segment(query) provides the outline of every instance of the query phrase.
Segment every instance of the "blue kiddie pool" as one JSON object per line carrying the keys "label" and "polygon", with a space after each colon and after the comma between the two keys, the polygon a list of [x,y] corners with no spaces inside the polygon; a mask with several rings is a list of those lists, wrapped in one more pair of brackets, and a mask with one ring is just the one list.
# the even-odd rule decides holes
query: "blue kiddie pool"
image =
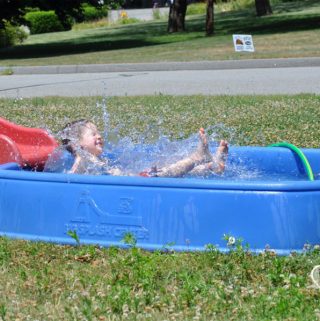
{"label": "blue kiddie pool", "polygon": [[[305,243],[318,244],[320,239],[320,180],[309,181],[299,158],[286,148],[239,147],[230,149],[230,155],[226,166],[233,166],[238,162],[244,162],[253,170],[262,172],[270,179],[234,180],[226,174],[219,179],[122,177],[78,175],[24,171],[15,163],[1,164],[0,175],[0,235],[28,240],[64,243],[75,243],[69,235],[70,231],[76,232],[82,244],[98,244],[102,246],[122,246],[124,236],[129,232],[136,238],[138,247],[151,250],[160,249],[169,244],[174,250],[204,250],[207,244],[217,245],[221,249],[226,248],[226,242],[222,240],[224,234],[243,239],[253,251],[263,251],[267,245],[281,254],[302,250]],[[315,172],[320,173],[320,150],[303,150]]]}
{"label": "blue kiddie pool", "polygon": [[[320,171],[320,149],[301,149],[301,155],[290,147],[279,147],[231,147],[224,175],[205,179],[201,178],[159,178],[99,176],[67,174],[25,170],[16,162],[10,162],[0,165],[0,235],[15,238],[37,241],[45,241],[66,244],[75,244],[75,240],[69,235],[76,232],[81,244],[96,244],[102,246],[124,246],[123,239],[129,233],[135,238],[137,246],[149,250],[162,249],[168,245],[175,250],[182,251],[205,250],[208,244],[218,246],[220,250],[227,250],[227,242],[222,239],[225,234],[244,241],[254,253],[263,251],[268,247],[280,254],[288,254],[292,251],[301,251],[306,243],[313,244],[320,244],[320,183],[318,179]],[[247,172],[256,174],[249,177],[242,175],[234,177],[234,168],[245,168]]]}

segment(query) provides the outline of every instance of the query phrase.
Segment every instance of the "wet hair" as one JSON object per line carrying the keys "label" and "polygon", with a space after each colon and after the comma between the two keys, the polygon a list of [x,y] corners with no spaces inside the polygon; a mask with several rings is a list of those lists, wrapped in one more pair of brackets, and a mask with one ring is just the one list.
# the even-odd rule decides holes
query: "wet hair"
{"label": "wet hair", "polygon": [[62,144],[65,149],[75,156],[76,154],[76,149],[80,139],[87,124],[92,123],[90,120],[85,119],[81,119],[66,124],[66,125],[59,134],[60,139]]}

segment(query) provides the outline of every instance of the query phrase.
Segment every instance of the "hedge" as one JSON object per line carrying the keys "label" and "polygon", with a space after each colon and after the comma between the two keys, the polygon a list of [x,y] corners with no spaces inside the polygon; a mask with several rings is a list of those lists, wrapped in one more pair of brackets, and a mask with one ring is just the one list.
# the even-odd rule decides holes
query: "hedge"
{"label": "hedge", "polygon": [[70,30],[72,26],[72,21],[67,21],[67,27],[64,27],[58,18],[54,11],[39,11],[35,12],[28,12],[25,17],[25,18],[30,29],[31,34],[36,34],[61,31],[67,30]]}
{"label": "hedge", "polygon": [[91,6],[84,6],[83,9],[84,21],[91,21],[98,20],[102,18],[107,17],[108,13],[108,10],[106,6],[103,7],[99,9],[96,8]]}

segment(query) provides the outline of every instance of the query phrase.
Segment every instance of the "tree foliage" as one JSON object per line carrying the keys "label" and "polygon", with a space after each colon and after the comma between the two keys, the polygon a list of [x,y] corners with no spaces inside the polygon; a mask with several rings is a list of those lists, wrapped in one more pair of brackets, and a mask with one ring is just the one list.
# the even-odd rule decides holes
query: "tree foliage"
{"label": "tree foliage", "polygon": [[22,17],[23,16],[27,1],[21,0],[0,0],[0,29],[4,29],[6,21],[10,22],[13,24],[17,24],[21,22],[23,20]]}
{"label": "tree foliage", "polygon": [[12,24],[16,25],[24,23],[24,17],[26,8],[31,7],[35,7],[45,11],[50,10],[54,10],[62,24],[66,23],[70,17],[74,18],[79,21],[83,20],[83,12],[82,3],[88,3],[93,6],[98,7],[104,4],[112,4],[121,3],[121,0],[53,0],[0,0],[0,28],[4,28],[6,20]]}

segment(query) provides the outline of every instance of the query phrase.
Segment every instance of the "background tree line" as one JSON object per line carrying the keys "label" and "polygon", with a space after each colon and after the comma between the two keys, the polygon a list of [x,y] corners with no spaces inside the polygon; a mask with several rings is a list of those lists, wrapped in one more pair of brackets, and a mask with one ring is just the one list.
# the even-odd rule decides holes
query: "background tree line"
{"label": "background tree line", "polygon": [[55,12],[62,24],[65,24],[68,20],[71,17],[80,22],[83,17],[83,4],[86,3],[98,8],[104,5],[109,5],[111,6],[118,2],[121,3],[121,1],[105,0],[104,1],[100,0],[0,0],[0,28],[5,28],[5,22],[9,22],[14,25],[18,25],[26,23],[24,18],[27,8],[37,8],[40,10],[47,11],[52,10]]}
{"label": "background tree line", "polygon": [[[53,11],[59,20],[65,31],[69,30],[73,24],[69,22],[73,19],[78,22],[84,21],[84,4],[90,5],[96,8],[101,8],[104,6],[111,8],[120,7],[126,4],[126,0],[0,0],[0,43],[2,38],[6,36],[5,31],[10,32],[10,27],[26,24],[25,13],[31,8],[43,11]],[[185,24],[185,18],[188,4],[188,0],[168,0],[170,7],[167,30],[171,33],[186,31]],[[214,4],[215,0],[206,0],[206,16],[205,25],[206,35],[211,36],[214,32]],[[255,2],[257,17],[273,13],[272,12],[270,0],[254,0]],[[8,46],[13,43],[8,42]],[[23,34],[20,38],[23,39]]]}
{"label": "background tree line", "polygon": [[[188,0],[174,0],[171,4],[170,8],[168,24],[168,32],[178,32],[185,31],[185,19],[187,8]],[[205,23],[206,33],[208,36],[214,34],[214,0],[206,0],[206,19]],[[272,9],[270,4],[270,0],[254,0],[255,2],[256,12],[257,16],[261,16],[265,15],[272,14]]]}

